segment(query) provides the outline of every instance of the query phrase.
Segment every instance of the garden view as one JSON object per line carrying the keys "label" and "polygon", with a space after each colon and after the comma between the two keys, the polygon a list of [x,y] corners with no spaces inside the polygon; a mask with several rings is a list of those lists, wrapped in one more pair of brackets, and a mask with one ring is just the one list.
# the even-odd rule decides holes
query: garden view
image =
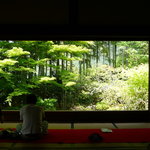
{"label": "garden view", "polygon": [[33,93],[38,97],[38,101],[37,105],[43,106],[47,110],[58,110],[87,111],[94,110],[92,111],[105,110],[148,110],[149,66],[149,41],[0,41],[0,107],[4,110],[19,110],[25,103],[25,94]]}

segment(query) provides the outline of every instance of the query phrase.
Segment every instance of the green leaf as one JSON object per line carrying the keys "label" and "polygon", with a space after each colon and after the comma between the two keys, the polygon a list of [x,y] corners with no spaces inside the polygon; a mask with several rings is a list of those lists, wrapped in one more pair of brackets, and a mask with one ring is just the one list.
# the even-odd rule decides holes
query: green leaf
{"label": "green leaf", "polygon": [[9,50],[6,52],[5,53],[6,56],[9,57],[16,57],[24,55],[28,55],[31,53],[27,51],[23,51],[23,49],[21,48],[13,47],[13,49]]}
{"label": "green leaf", "polygon": [[77,82],[69,82],[64,86],[69,87],[77,84],[75,83]]}
{"label": "green leaf", "polygon": [[67,52],[72,54],[77,55],[90,52],[91,50],[86,48],[80,47],[82,46],[68,45],[53,45],[53,48],[47,52],[50,54],[57,53],[59,53],[57,54]]}
{"label": "green leaf", "polygon": [[17,68],[12,68],[9,70],[14,71],[24,71],[31,72],[35,73],[36,71],[34,69],[21,66]]}
{"label": "green leaf", "polygon": [[55,80],[57,79],[54,77],[41,77],[38,82],[41,83],[48,83]]}
{"label": "green leaf", "polygon": [[51,59],[48,58],[43,58],[45,59],[41,59],[35,62],[37,63],[35,64],[39,64],[44,65],[44,64]]}
{"label": "green leaf", "polygon": [[19,62],[12,59],[3,59],[5,60],[0,60],[0,67],[5,67],[10,65],[11,66],[15,64],[16,63],[17,63]]}

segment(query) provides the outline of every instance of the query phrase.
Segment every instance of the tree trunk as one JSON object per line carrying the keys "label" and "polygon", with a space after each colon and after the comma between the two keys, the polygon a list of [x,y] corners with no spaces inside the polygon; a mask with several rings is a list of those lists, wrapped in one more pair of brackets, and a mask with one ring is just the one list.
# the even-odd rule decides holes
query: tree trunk
{"label": "tree trunk", "polygon": [[111,52],[110,41],[108,41],[108,58],[109,66],[111,66]]}
{"label": "tree trunk", "polygon": [[49,73],[51,78],[53,76],[52,67],[52,60],[50,60],[49,63],[50,67],[49,68],[50,72]]}
{"label": "tree trunk", "polygon": [[79,61],[79,73],[81,76],[82,72],[82,63],[83,62]]}
{"label": "tree trunk", "polygon": [[46,75],[44,76],[48,76],[48,64],[47,66],[48,62],[46,60],[45,70],[44,74]]}
{"label": "tree trunk", "polygon": [[[59,69],[60,65],[60,60],[58,58],[57,61],[56,65]],[[58,73],[58,69],[56,69],[56,76]]]}
{"label": "tree trunk", "polygon": [[44,76],[44,65],[39,65],[39,76]]}
{"label": "tree trunk", "polygon": [[[73,64],[72,63],[72,59],[70,62],[70,70],[72,73],[72,68]],[[70,58],[72,58],[72,54],[70,54]]]}
{"label": "tree trunk", "polygon": [[[68,70],[68,61],[66,59],[66,70]],[[66,57],[68,57],[68,53],[66,53]]]}
{"label": "tree trunk", "polygon": [[99,59],[99,45],[97,43],[96,54],[96,67],[98,67]]}
{"label": "tree trunk", "polygon": [[113,60],[113,67],[116,68],[116,55],[117,49],[117,45],[115,43],[114,47]]}
{"label": "tree trunk", "polygon": [[62,65],[61,70],[64,70],[64,60],[62,58],[62,62],[61,67]]}
{"label": "tree trunk", "polygon": [[86,64],[85,59],[85,55],[83,53],[83,73],[85,76],[85,62]]}
{"label": "tree trunk", "polygon": [[105,64],[105,55],[103,53],[103,64]]}

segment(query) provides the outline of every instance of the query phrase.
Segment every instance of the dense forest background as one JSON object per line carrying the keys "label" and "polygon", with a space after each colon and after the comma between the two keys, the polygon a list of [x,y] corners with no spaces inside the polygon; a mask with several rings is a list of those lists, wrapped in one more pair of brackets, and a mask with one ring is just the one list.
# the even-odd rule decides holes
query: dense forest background
{"label": "dense forest background", "polygon": [[148,109],[148,100],[149,58],[149,42],[145,41],[0,41],[0,106],[3,109],[20,109],[25,103],[25,94],[34,93],[38,98],[38,105],[44,106],[46,110],[144,110]]}

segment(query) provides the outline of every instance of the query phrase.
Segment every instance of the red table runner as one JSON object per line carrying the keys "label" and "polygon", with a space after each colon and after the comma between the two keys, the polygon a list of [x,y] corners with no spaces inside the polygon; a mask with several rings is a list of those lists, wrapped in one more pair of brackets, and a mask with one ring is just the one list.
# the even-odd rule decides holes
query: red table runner
{"label": "red table runner", "polygon": [[[49,132],[48,135],[46,135],[41,139],[33,141],[32,140],[31,142],[36,143],[34,142],[46,143],[91,143],[91,142],[88,138],[91,134],[96,133],[98,133],[104,139],[100,142],[107,143],[141,143],[150,142],[150,128],[145,128],[143,129],[112,129],[112,132],[110,133],[105,133],[103,132],[99,129],[49,129],[48,132]],[[16,140],[0,139],[0,142],[17,142],[15,143],[27,142],[23,140]],[[28,141],[29,143],[30,141]]]}

